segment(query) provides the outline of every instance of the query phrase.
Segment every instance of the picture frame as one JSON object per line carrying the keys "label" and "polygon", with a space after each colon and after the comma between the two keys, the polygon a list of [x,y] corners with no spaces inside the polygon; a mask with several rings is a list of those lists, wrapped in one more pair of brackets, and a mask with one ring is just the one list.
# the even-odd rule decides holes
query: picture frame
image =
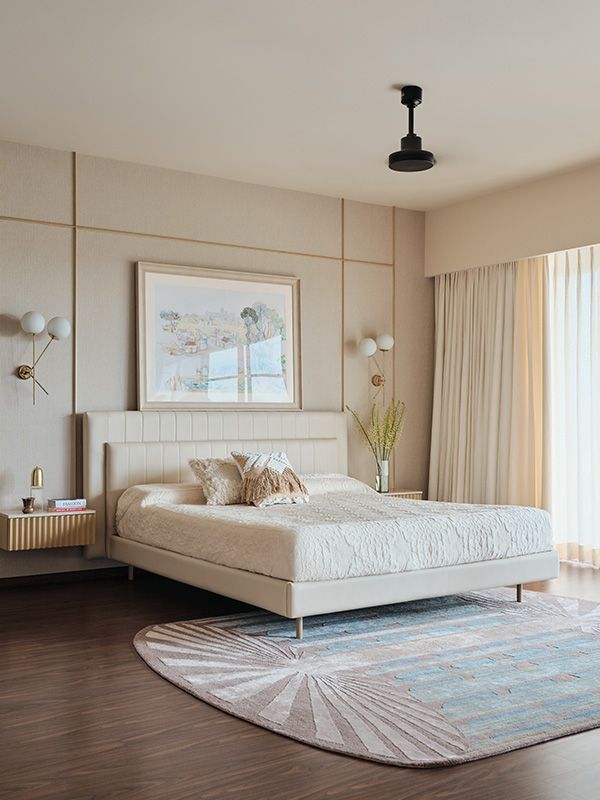
{"label": "picture frame", "polygon": [[137,302],[137,352],[138,408],[142,410],[163,409],[195,409],[299,410],[302,406],[300,307],[300,282],[298,278],[284,275],[271,275],[212,268],[138,262],[136,266]]}

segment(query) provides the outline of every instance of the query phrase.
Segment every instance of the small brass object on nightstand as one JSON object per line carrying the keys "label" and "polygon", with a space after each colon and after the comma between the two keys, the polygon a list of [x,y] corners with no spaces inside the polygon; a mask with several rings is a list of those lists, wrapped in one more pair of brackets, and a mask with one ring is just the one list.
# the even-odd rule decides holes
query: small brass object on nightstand
{"label": "small brass object on nightstand", "polygon": [[31,489],[39,489],[43,488],[44,484],[44,470],[40,467],[34,467],[31,471]]}
{"label": "small brass object on nightstand", "polygon": [[30,494],[33,499],[32,505],[37,507],[38,511],[45,511],[44,484],[44,477],[42,468],[39,466],[35,466],[32,471],[31,475],[30,490]]}
{"label": "small brass object on nightstand", "polygon": [[34,499],[32,496],[27,498],[22,498],[23,506],[23,513],[26,514],[33,513],[34,509]]}
{"label": "small brass object on nightstand", "polygon": [[43,469],[39,466],[33,467],[31,478],[31,488],[43,488]]}

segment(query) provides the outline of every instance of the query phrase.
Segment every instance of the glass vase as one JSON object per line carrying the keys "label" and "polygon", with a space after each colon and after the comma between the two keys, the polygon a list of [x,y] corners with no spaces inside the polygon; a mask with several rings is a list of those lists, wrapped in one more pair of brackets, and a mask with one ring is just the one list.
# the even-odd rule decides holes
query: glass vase
{"label": "glass vase", "polygon": [[375,487],[378,492],[383,493],[389,492],[389,460],[383,460],[378,462],[377,463],[377,471]]}

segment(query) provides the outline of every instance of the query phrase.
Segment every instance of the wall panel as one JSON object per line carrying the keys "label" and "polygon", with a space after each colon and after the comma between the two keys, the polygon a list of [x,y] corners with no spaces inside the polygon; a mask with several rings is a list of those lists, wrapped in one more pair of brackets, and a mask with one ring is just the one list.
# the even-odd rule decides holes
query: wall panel
{"label": "wall panel", "polygon": [[344,229],[344,255],[346,259],[369,262],[393,264],[393,232],[392,225],[393,219],[391,207],[375,205],[353,201],[345,200],[344,205],[345,224]]}
{"label": "wall panel", "polygon": [[135,262],[139,260],[204,267],[228,268],[258,273],[293,275],[301,279],[301,321],[303,352],[302,364],[304,408],[308,410],[339,410],[341,401],[340,346],[341,309],[340,304],[340,263],[328,260],[219,247],[161,239],[82,231],[79,235],[79,271],[78,304],[80,310],[78,376],[78,410],[136,409],[135,307]]}
{"label": "wall panel", "polygon": [[49,221],[68,224],[72,223],[72,157],[71,153],[8,142],[0,141],[0,216],[4,216]]}
{"label": "wall panel", "polygon": [[424,212],[396,209],[396,275],[395,286],[396,344],[395,348],[396,380],[396,396],[405,401],[407,408],[406,425],[395,457],[395,483],[398,488],[426,490],[428,481],[433,378],[434,307],[433,302],[433,280],[424,277],[425,216]]}
{"label": "wall panel", "polygon": [[[393,328],[393,272],[391,267],[362,264],[346,263],[344,267],[344,314],[345,402],[355,410],[362,419],[368,416],[376,391],[370,381],[371,376],[377,371],[373,359],[366,358],[358,352],[357,345],[363,337],[375,337],[382,333],[391,333]],[[352,475],[373,486],[375,473],[375,459],[359,434],[353,419],[348,415],[348,430],[349,462]],[[385,357],[378,352],[377,359],[385,371],[388,381],[385,392],[379,392],[376,396],[377,401],[390,400],[392,392],[393,354],[389,352]],[[389,219],[391,227],[391,213]]]}
{"label": "wall panel", "polygon": [[78,156],[78,220],[80,225],[187,238],[208,241],[290,251],[338,258],[340,254],[339,221],[340,217],[340,199],[261,186],[171,170],[84,156]]}
{"label": "wall panel", "polygon": [[[72,433],[71,400],[72,376],[72,339],[53,343],[38,366],[38,380],[48,389],[49,397],[37,390],[36,406],[32,404],[32,383],[18,380],[12,372],[21,363],[31,364],[31,338],[20,330],[20,317],[28,310],[40,310],[47,319],[57,315],[71,317],[72,299],[71,258],[71,230],[19,222],[0,222],[0,264],[2,309],[0,315],[0,361],[3,373],[0,382],[0,508],[14,508],[20,505],[20,498],[28,495],[32,468],[39,464],[44,468],[45,494],[51,497],[68,495],[70,490]],[[57,557],[57,551],[0,553],[0,577],[81,567],[85,563],[78,548],[67,548]],[[48,340],[46,333],[36,336],[38,354]]]}
{"label": "wall panel", "polygon": [[[39,462],[45,469],[48,490],[52,495],[69,491],[71,387],[72,383],[72,339],[52,343],[38,368],[38,380],[50,391],[47,397],[38,388],[36,406],[32,405],[32,382],[18,380],[12,372],[21,363],[31,364],[31,338],[20,330],[20,316],[32,309],[41,311],[47,319],[59,315],[70,318],[72,305],[71,262],[71,230],[14,222],[0,222],[0,266],[2,278],[2,313],[0,317],[0,359],[4,373],[0,382],[0,407],[2,411],[2,423],[0,427],[0,451],[2,455],[0,482],[0,506],[14,506],[28,490],[31,470]],[[36,336],[38,354],[48,340],[46,333]]]}

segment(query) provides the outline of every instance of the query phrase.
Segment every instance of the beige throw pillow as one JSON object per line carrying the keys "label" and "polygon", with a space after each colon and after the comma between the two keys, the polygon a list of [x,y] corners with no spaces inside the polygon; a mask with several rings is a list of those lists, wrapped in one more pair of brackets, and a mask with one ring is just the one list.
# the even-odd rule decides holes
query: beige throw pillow
{"label": "beige throw pillow", "polygon": [[271,505],[285,503],[297,503],[308,502],[308,491],[298,476],[294,471],[286,455],[280,452],[267,454],[231,452],[231,456],[238,465],[242,478],[241,501],[261,508]]}
{"label": "beige throw pillow", "polygon": [[206,505],[229,505],[242,503],[241,498],[242,479],[236,462],[230,458],[222,459],[217,458],[199,459],[189,459],[189,464],[195,476],[202,486],[206,500]]}

